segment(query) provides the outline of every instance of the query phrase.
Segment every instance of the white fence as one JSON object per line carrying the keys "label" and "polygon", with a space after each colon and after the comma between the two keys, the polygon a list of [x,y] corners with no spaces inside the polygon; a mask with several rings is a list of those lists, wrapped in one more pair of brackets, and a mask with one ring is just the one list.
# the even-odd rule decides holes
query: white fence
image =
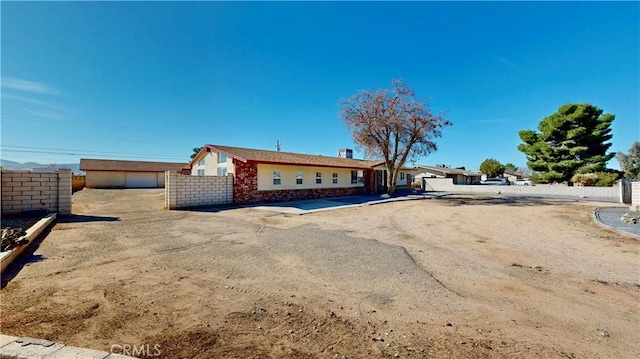
{"label": "white fence", "polygon": [[631,187],[632,185],[631,196],[631,204],[630,209],[633,211],[640,211],[640,181],[635,181],[637,182],[632,182]]}
{"label": "white fence", "polygon": [[167,171],[165,174],[165,208],[172,209],[199,207],[233,203],[233,176],[199,176],[183,175],[173,171]]}
{"label": "white fence", "polygon": [[526,195],[561,195],[568,196],[609,198],[619,200],[621,195],[619,187],[593,187],[573,186],[551,185],[519,186],[512,185],[508,186],[470,185],[455,185],[451,178],[424,178],[425,191],[439,191],[468,193],[488,193],[500,191],[502,193],[510,193]]}

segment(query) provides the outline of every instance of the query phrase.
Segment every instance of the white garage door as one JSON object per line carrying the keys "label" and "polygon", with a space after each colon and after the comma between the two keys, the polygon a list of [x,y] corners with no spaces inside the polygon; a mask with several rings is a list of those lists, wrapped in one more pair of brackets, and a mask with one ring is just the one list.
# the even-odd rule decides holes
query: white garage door
{"label": "white garage door", "polygon": [[126,172],[126,188],[154,188],[158,187],[157,178],[157,174],[154,172]]}

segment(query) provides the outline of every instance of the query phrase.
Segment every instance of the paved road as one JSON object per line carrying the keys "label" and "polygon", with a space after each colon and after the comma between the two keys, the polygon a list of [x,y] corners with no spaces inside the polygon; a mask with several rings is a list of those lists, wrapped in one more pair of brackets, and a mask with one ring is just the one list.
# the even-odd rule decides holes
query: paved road
{"label": "paved road", "polygon": [[619,207],[601,207],[597,208],[594,212],[594,217],[596,221],[606,226],[614,229],[618,231],[630,234],[636,236],[640,239],[640,224],[627,224],[621,221],[621,217],[626,213],[630,211],[628,207]]}

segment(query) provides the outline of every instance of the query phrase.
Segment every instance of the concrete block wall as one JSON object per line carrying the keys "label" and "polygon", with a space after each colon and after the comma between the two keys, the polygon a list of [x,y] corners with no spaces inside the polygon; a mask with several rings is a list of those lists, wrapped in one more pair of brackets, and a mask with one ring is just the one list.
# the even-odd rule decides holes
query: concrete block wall
{"label": "concrete block wall", "polygon": [[636,181],[631,183],[632,192],[631,193],[631,204],[630,209],[633,211],[640,211],[640,181]]}
{"label": "concrete block wall", "polygon": [[49,212],[57,212],[60,216],[71,215],[72,174],[70,169],[60,169],[54,173],[38,173],[26,170],[5,170],[4,168],[1,172],[1,210],[2,214],[11,214],[37,210],[43,210]]}
{"label": "concrete block wall", "polygon": [[463,192],[461,193],[488,193],[500,191],[502,193],[512,193],[524,195],[554,195],[579,196],[588,198],[593,197],[599,197],[615,199],[617,201],[620,195],[618,187],[591,187],[551,185],[521,186],[497,186],[475,185],[455,185],[452,178],[425,178],[425,190],[430,191]]}
{"label": "concrete block wall", "polygon": [[199,176],[183,175],[174,171],[167,171],[165,174],[165,208],[172,209],[199,207],[225,204],[233,203],[233,176]]}

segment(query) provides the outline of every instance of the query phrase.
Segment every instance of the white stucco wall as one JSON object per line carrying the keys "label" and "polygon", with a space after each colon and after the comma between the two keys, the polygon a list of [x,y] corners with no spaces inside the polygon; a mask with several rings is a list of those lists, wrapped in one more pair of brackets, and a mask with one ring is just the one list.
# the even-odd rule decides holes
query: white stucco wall
{"label": "white stucco wall", "polygon": [[[210,176],[214,176],[218,175],[218,152],[206,152],[197,157],[191,170],[191,175],[198,175],[198,169],[205,169],[204,175]],[[235,173],[235,167],[233,164],[233,160],[231,157],[227,157],[226,165],[227,169],[227,174],[231,174]],[[202,159],[206,160],[204,166],[198,165]]]}
{"label": "white stucco wall", "polygon": [[[351,169],[341,168],[319,167],[283,165],[258,164],[258,190],[285,190],[298,189],[321,188],[335,188],[364,187],[364,183],[351,184]],[[280,171],[281,177],[281,185],[273,185],[273,171]],[[296,177],[297,171],[302,171],[303,179],[303,184],[296,184]],[[316,172],[322,172],[322,184],[316,184]],[[338,184],[333,184],[333,173],[338,173]]]}
{"label": "white stucco wall", "polygon": [[126,175],[124,171],[95,171],[88,170],[86,173],[86,188],[124,188],[126,185]]}

